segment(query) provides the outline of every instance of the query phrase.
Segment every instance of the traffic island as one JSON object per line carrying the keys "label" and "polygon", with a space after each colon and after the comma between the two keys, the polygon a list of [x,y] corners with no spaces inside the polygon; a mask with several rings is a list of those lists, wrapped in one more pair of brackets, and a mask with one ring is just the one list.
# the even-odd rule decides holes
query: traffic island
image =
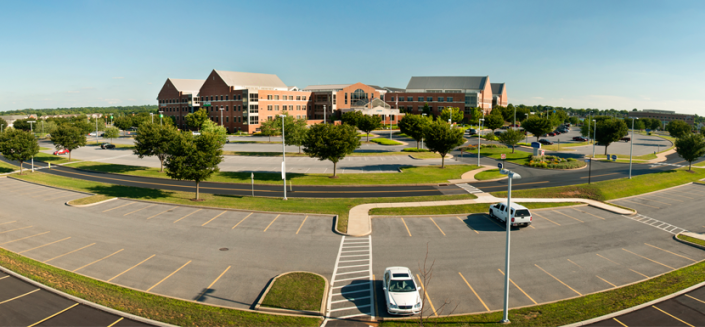
{"label": "traffic island", "polygon": [[309,272],[289,272],[277,276],[271,280],[255,307],[255,310],[297,314],[323,316],[325,313],[325,294],[327,294],[329,285],[327,280],[322,276],[318,274]]}
{"label": "traffic island", "polygon": [[697,247],[705,250],[705,235],[688,232],[683,232],[673,236],[677,241]]}
{"label": "traffic island", "polygon": [[116,200],[119,198],[105,195],[92,195],[90,196],[66,202],[66,205],[76,207],[87,207],[97,205],[106,202]]}
{"label": "traffic island", "polygon": [[531,156],[529,162],[524,165],[535,168],[552,169],[561,169],[565,170],[586,168],[587,163],[583,161],[577,160],[573,158],[563,158],[556,156],[546,155],[541,156]]}

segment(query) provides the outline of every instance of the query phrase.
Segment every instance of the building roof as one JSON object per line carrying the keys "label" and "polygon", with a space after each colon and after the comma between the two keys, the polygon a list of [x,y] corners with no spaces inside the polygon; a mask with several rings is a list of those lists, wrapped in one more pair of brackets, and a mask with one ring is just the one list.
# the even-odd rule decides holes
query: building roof
{"label": "building roof", "polygon": [[407,89],[441,90],[450,89],[469,89],[480,90],[484,89],[486,81],[490,78],[487,76],[412,76],[406,88]]}
{"label": "building roof", "polygon": [[283,83],[277,75],[271,74],[250,73],[240,72],[222,71],[214,70],[223,80],[228,86],[232,86],[238,89],[245,89],[250,87],[279,88],[284,90],[288,90],[288,86]]}
{"label": "building roof", "polygon": [[391,87],[386,86],[383,88],[391,92],[405,92],[405,89],[401,88]]}
{"label": "building roof", "polygon": [[504,83],[491,83],[492,92],[493,94],[498,95],[502,93],[505,85]]}
{"label": "building roof", "polygon": [[12,120],[12,121],[20,119],[25,119],[29,117],[28,115],[2,115],[4,116],[0,116],[0,118],[2,118],[7,121]]}
{"label": "building roof", "polygon": [[197,94],[202,86],[206,80],[186,79],[175,79],[169,78],[169,79],[176,89],[176,90],[185,94]]}
{"label": "building roof", "polygon": [[332,90],[341,90],[346,87],[347,87],[353,84],[328,84],[324,85],[310,85],[303,89],[305,91],[322,91],[327,90],[325,91]]}

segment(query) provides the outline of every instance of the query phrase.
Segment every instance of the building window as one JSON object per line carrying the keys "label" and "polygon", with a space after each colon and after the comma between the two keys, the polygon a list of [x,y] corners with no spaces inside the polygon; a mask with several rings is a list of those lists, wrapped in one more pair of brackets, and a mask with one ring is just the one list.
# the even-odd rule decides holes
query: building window
{"label": "building window", "polygon": [[418,96],[418,102],[423,102],[424,100],[424,98],[420,96],[419,98]]}
{"label": "building window", "polygon": [[447,101],[445,102],[453,102],[453,98],[451,97],[447,97],[446,99]]}
{"label": "building window", "polygon": [[294,100],[294,96],[289,96],[289,100]]}
{"label": "building window", "polygon": [[433,97],[429,97],[431,96],[427,97],[427,101],[430,102],[434,101],[433,100]]}
{"label": "building window", "polygon": [[297,111],[301,110],[301,106],[299,105],[297,105],[296,108]]}
{"label": "building window", "polygon": [[274,106],[276,111],[279,111],[279,105],[276,105]]}
{"label": "building window", "polygon": [[267,119],[268,121],[272,121],[273,120],[272,116],[268,116]]}
{"label": "building window", "polygon": [[270,100],[272,100],[272,95],[267,95],[267,99]]}
{"label": "building window", "polygon": [[366,93],[361,89],[356,89],[351,95],[351,102],[356,102],[362,100],[367,100],[368,98],[368,94]]}
{"label": "building window", "polygon": [[395,101],[395,97],[391,97],[391,101]]}
{"label": "building window", "polygon": [[438,97],[438,102],[443,102],[443,97]]}
{"label": "building window", "polygon": [[274,98],[274,100],[279,100],[279,95],[275,95]]}
{"label": "building window", "polygon": [[221,94],[220,99],[222,102],[224,99],[224,98]]}
{"label": "building window", "polygon": [[348,104],[348,93],[345,93],[345,104]]}
{"label": "building window", "polygon": [[333,102],[331,103],[336,104],[336,94],[333,94],[333,99],[332,97]]}
{"label": "building window", "polygon": [[409,97],[411,96],[407,97],[407,101],[410,102],[414,101],[413,100],[413,97]]}
{"label": "building window", "polygon": [[305,100],[303,101],[307,100],[307,97],[306,96],[302,96],[302,100]]}
{"label": "building window", "polygon": [[249,101],[252,102],[257,102],[258,100],[258,93],[250,93],[249,96]]}
{"label": "building window", "polygon": [[227,94],[225,97],[226,102],[227,101],[229,100],[229,96]]}
{"label": "building window", "polygon": [[250,120],[250,124],[259,124],[258,117],[259,116],[250,116],[249,119]]}
{"label": "building window", "polygon": [[272,111],[272,105],[268,105],[267,108],[268,111]]}
{"label": "building window", "polygon": [[258,113],[258,105],[250,105],[250,109],[249,112],[252,113]]}
{"label": "building window", "polygon": [[229,117],[225,117],[226,119],[226,123],[229,123]]}
{"label": "building window", "polygon": [[301,96],[296,96],[296,100],[299,101],[301,100]]}

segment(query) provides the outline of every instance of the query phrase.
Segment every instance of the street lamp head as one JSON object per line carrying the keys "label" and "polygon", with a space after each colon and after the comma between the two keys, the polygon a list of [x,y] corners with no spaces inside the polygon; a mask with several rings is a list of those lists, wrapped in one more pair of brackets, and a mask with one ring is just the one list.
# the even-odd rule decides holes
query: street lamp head
{"label": "street lamp head", "polygon": [[280,118],[284,118],[288,115],[282,115],[284,114],[278,116],[282,117]]}
{"label": "street lamp head", "polygon": [[486,119],[482,118],[478,120],[483,121]]}

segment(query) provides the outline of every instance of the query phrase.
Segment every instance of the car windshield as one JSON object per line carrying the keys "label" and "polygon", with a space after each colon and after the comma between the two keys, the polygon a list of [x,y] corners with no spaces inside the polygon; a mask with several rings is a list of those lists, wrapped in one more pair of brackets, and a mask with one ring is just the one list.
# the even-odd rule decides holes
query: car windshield
{"label": "car windshield", "polygon": [[528,210],[524,209],[519,209],[518,211],[517,209],[515,216],[520,217],[525,217],[530,216],[530,212]]}
{"label": "car windshield", "polygon": [[406,280],[391,280],[390,282],[389,291],[392,292],[409,292],[416,291],[416,288],[414,284],[414,281],[410,279]]}

